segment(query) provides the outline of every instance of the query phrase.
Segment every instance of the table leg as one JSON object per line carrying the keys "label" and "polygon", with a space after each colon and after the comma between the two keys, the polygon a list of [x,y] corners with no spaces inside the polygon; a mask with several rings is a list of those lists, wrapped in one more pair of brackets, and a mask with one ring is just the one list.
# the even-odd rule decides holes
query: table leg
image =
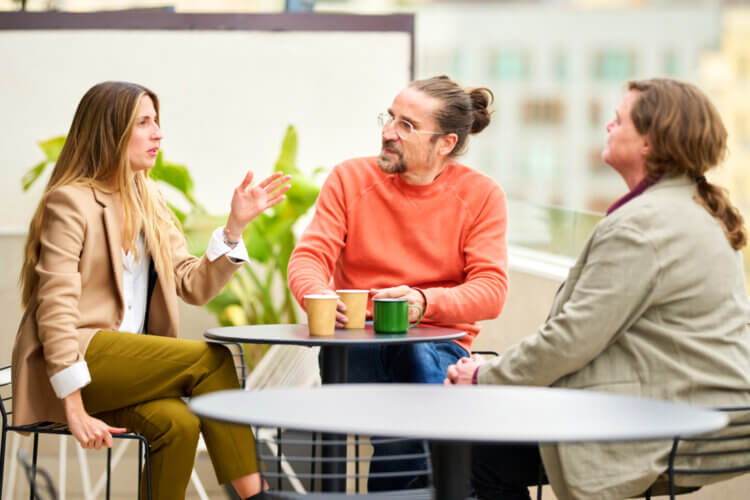
{"label": "table leg", "polygon": [[470,479],[471,459],[471,444],[464,442],[436,442],[430,444],[433,467],[433,474],[436,493],[435,500],[463,500],[467,498]]}
{"label": "table leg", "polygon": [[347,377],[348,349],[346,345],[333,345],[329,346],[322,346],[320,355],[321,357],[321,380],[323,384],[347,383]]}
{"label": "table leg", "polygon": [[[343,444],[334,444],[327,446],[323,446],[322,457],[340,459],[332,462],[323,462],[322,469],[324,476],[328,474],[336,474],[342,477],[323,479],[323,491],[330,492],[344,492],[346,488],[346,460],[347,453],[345,441],[347,436],[339,434],[322,434],[323,442],[332,441],[340,442]],[[323,384],[346,383],[347,379],[347,346],[321,346],[321,380]]]}

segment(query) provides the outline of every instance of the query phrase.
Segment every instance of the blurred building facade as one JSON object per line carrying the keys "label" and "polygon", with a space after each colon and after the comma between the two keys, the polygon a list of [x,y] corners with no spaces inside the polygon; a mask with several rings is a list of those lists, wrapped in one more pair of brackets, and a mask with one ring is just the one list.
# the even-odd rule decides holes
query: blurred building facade
{"label": "blurred building facade", "polygon": [[606,139],[606,124],[610,121],[630,79],[666,76],[696,82],[702,53],[718,48],[720,36],[720,9],[711,5],[670,5],[641,9],[583,9],[570,5],[458,5],[421,8],[417,16],[418,76],[447,73],[467,84],[488,86],[496,93],[495,121],[471,149],[466,161],[495,177],[512,198],[536,203],[602,211],[626,189],[619,176],[601,162],[601,152]]}

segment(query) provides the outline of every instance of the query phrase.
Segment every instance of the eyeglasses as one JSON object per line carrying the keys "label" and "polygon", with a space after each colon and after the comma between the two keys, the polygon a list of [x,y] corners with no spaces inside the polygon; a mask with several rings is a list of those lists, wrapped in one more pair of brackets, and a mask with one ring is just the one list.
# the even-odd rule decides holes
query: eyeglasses
{"label": "eyeglasses", "polygon": [[396,120],[388,113],[380,113],[378,116],[378,123],[381,129],[392,123],[393,123],[395,131],[399,138],[404,139],[413,133],[420,134],[440,135],[444,132],[419,130],[415,129],[414,125],[407,121],[402,119]]}

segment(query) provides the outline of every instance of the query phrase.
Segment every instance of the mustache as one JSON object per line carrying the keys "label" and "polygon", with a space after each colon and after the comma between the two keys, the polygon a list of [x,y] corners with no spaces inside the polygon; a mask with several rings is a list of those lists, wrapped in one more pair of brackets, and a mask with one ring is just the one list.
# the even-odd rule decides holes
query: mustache
{"label": "mustache", "polygon": [[382,141],[382,149],[386,149],[386,148],[390,149],[396,153],[400,157],[401,157],[403,153],[402,152],[397,146],[395,141],[389,140],[386,140]]}

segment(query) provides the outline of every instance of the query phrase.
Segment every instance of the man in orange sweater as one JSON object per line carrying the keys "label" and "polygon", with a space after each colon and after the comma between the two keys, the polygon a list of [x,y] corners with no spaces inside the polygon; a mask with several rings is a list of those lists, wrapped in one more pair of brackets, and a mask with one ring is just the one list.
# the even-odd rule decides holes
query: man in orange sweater
{"label": "man in orange sweater", "polygon": [[[424,312],[421,325],[450,327],[466,331],[468,335],[457,342],[409,344],[348,348],[348,381],[353,382],[389,382],[442,383],[448,366],[470,353],[471,343],[479,331],[477,321],[499,316],[507,294],[506,206],[504,193],[492,179],[453,160],[465,150],[468,134],[481,132],[490,123],[491,90],[482,88],[464,90],[446,76],[413,82],[396,96],[388,112],[381,115],[382,148],[379,156],[349,160],[335,167],[327,179],[318,198],[315,215],[292,254],[288,268],[288,285],[300,304],[304,305],[303,295],[341,289],[372,289],[376,298],[405,298]],[[370,480],[370,489],[396,489],[404,485]],[[336,325],[346,322],[346,309],[340,302]],[[417,312],[410,307],[410,321],[417,320]],[[370,464],[377,470],[379,462]]]}

